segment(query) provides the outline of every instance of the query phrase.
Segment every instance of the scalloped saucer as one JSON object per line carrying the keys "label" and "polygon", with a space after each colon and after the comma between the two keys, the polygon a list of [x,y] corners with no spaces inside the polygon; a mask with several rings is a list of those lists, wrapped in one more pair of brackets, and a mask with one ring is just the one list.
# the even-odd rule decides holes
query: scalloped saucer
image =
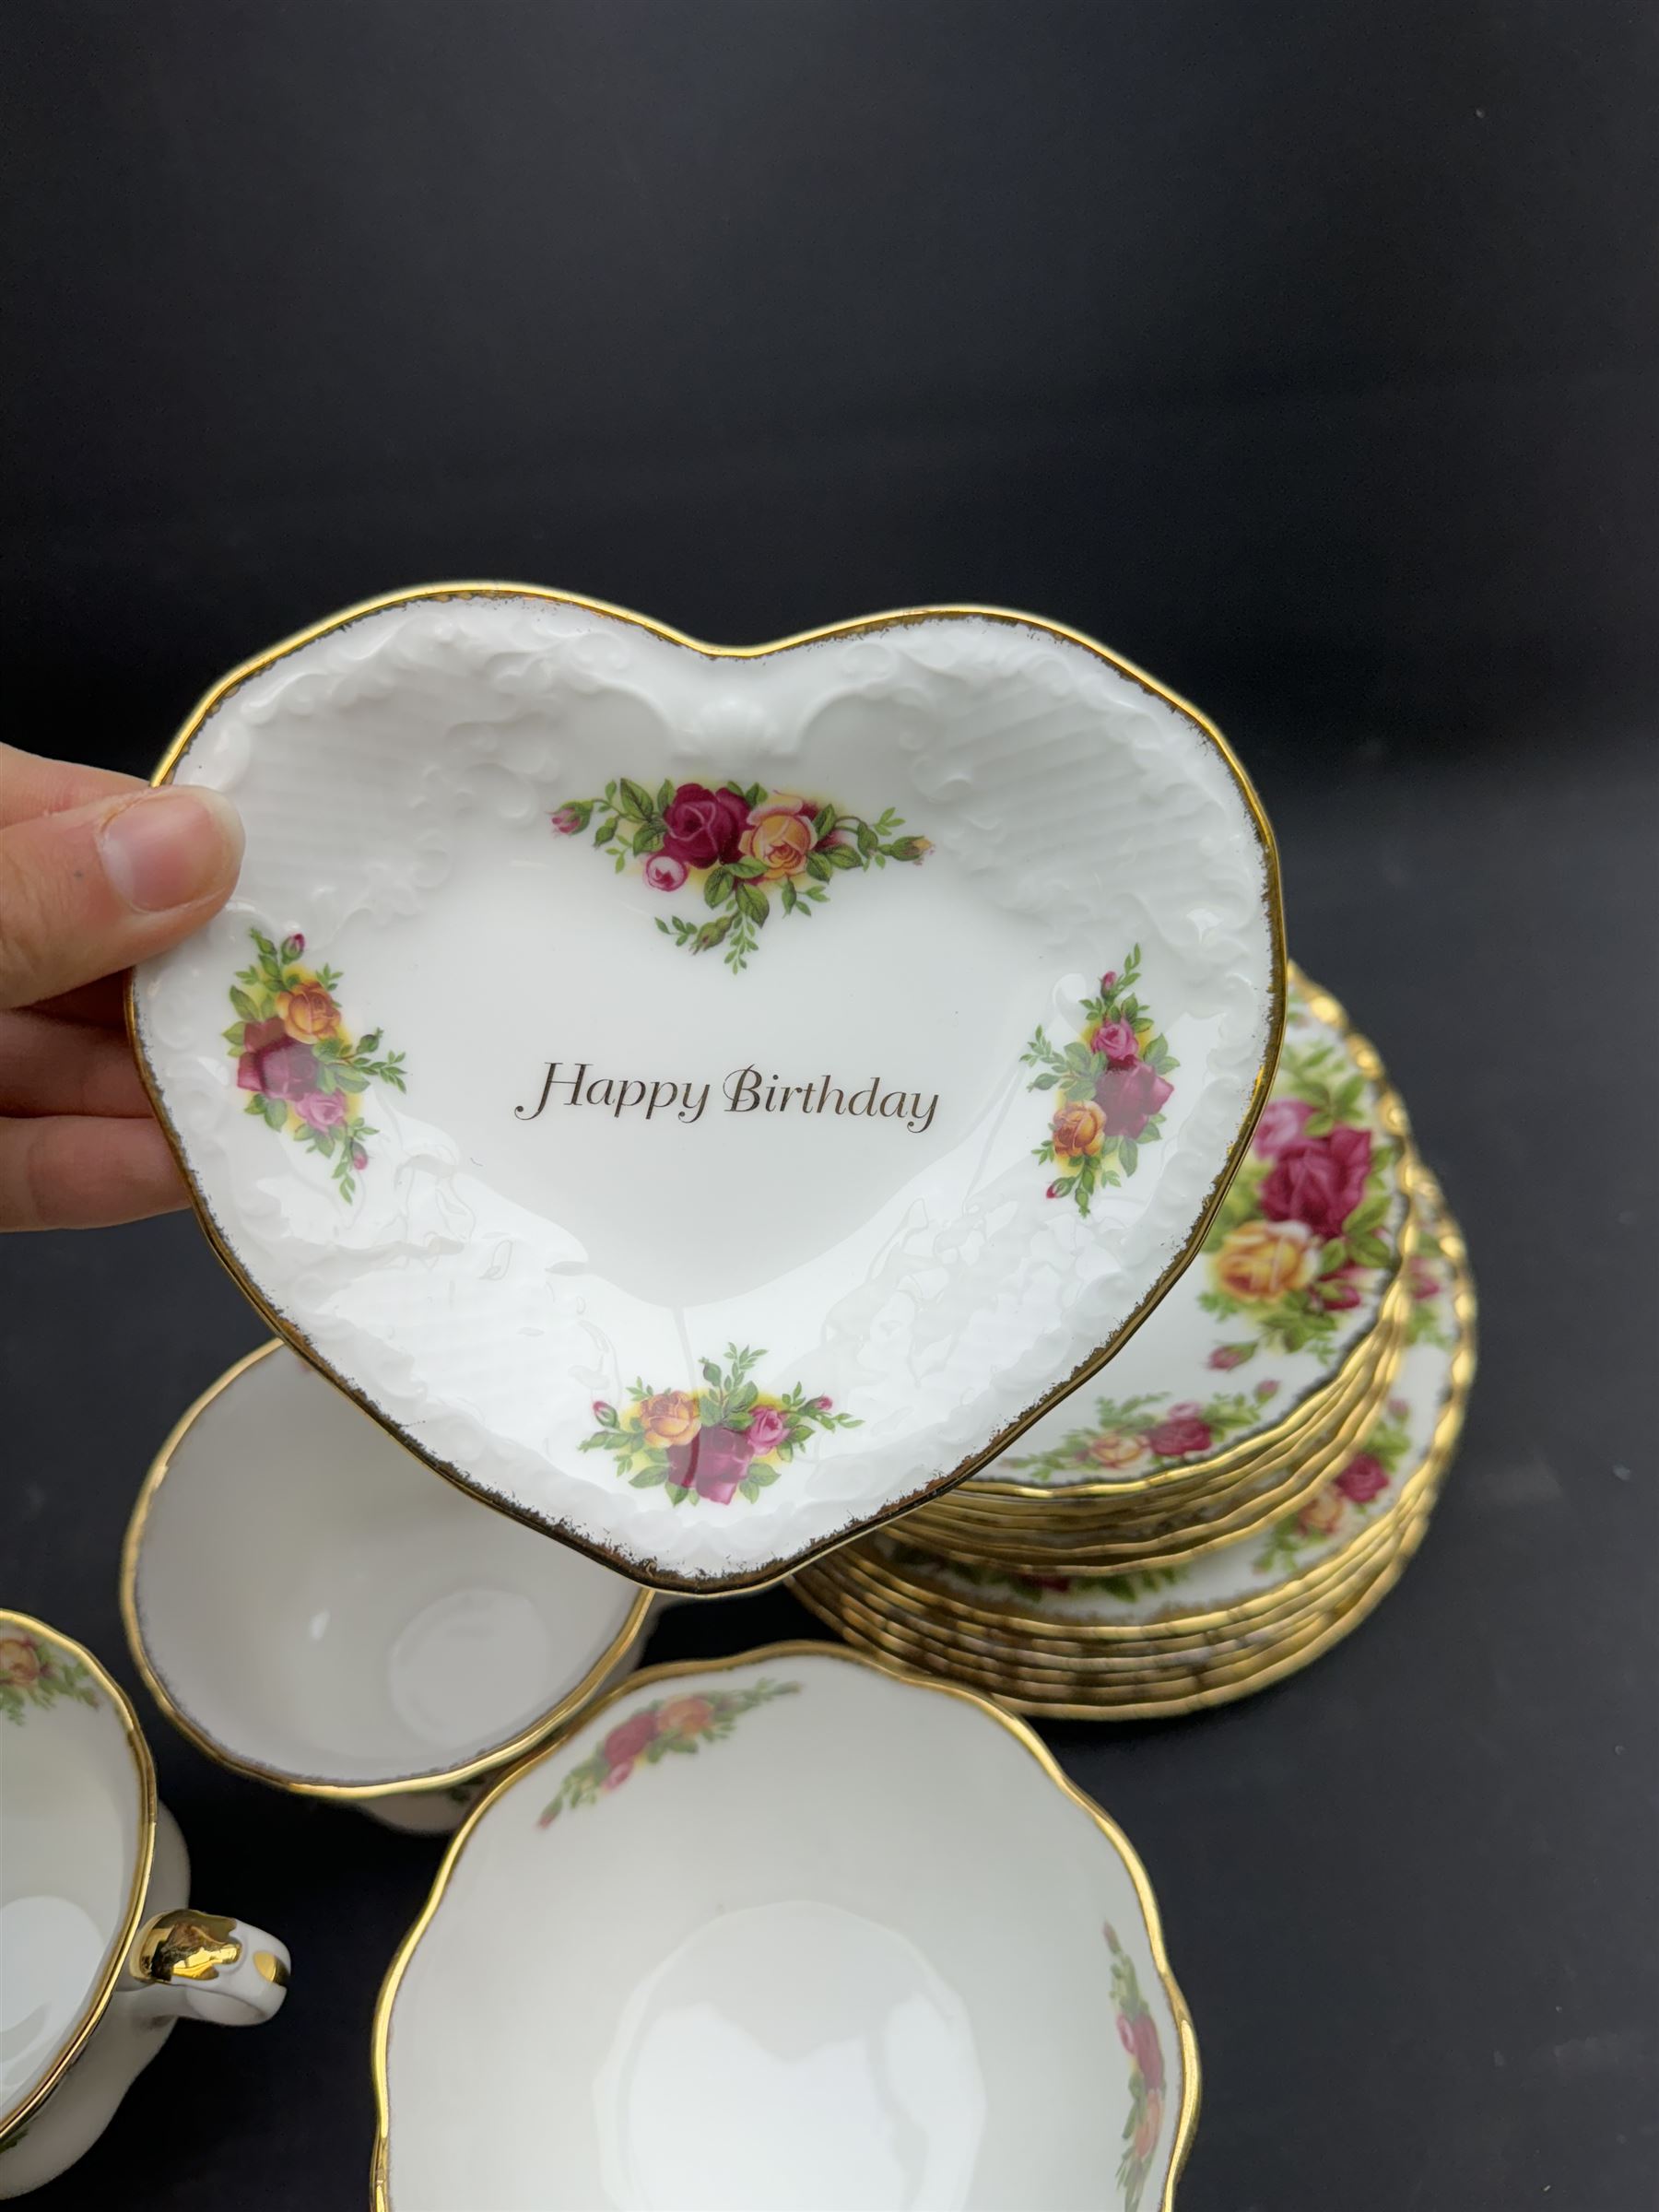
{"label": "scalloped saucer", "polygon": [[1255,1125],[1283,1027],[1283,948],[1273,841],[1251,790],[1218,735],[1190,709],[1086,639],[999,610],[919,610],[751,650],[708,648],[620,611],[516,585],[460,585],[400,595],[343,616],[249,664],[202,702],[159,772],[229,792],[248,829],[238,896],[197,937],[138,971],[131,1006],[140,1060],[210,1236],[244,1288],[292,1344],[429,1464],[486,1500],[659,1586],[710,1591],[758,1583],[971,1472],[1104,1359],[1156,1303],[1196,1246]]}

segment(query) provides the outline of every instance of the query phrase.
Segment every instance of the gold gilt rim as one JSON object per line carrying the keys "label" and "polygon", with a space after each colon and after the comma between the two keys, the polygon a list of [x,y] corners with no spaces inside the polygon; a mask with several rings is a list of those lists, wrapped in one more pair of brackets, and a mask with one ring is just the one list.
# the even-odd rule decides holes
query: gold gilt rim
{"label": "gold gilt rim", "polygon": [[300,1776],[230,1749],[188,1713],[148,1649],[137,1594],[138,1571],[149,1513],[166,1478],[173,1456],[202,1414],[246,1372],[287,1346],[274,1339],[237,1360],[194,1400],[171,1429],[144,1478],[127,1526],[120,1561],[120,1606],[129,1649],[148,1690],[170,1722],[201,1751],[227,1769],[299,1795],[347,1802],[425,1794],[455,1786],[520,1757],[565,1724],[642,1637],[653,1600],[650,1589],[637,1589],[623,1624],[609,1645],[572,1688],[510,1739],[449,1769],[371,1782],[342,1783]]}
{"label": "gold gilt rim", "polygon": [[[1014,1601],[987,1600],[983,1605],[917,1583],[870,1550],[853,1549],[830,1567],[813,1569],[794,1585],[800,1591],[821,1576],[830,1586],[850,1567],[870,1589],[904,1591],[912,1610],[934,1616],[942,1613],[973,1626],[1045,1644],[1051,1639],[1063,1643],[1155,1640],[1160,1633],[1220,1627],[1266,1614],[1284,1602],[1288,1585],[1283,1583],[1225,1606],[1140,1622],[1087,1622],[1053,1616],[1040,1618],[1019,1611]],[[1431,1501],[1461,1432],[1478,1358],[1478,1301],[1463,1234],[1431,1176],[1425,1170],[1421,1184],[1425,1213],[1451,1274],[1451,1302],[1456,1332],[1442,1397],[1428,1449],[1382,1517],[1356,1535],[1350,1544],[1308,1571],[1305,1587],[1323,1591],[1352,1552],[1392,1523],[1404,1523]]]}
{"label": "gold gilt rim", "polygon": [[[1404,1518],[1394,1555],[1348,1606],[1322,1629],[1315,1624],[1305,1642],[1289,1641],[1257,1672],[1185,1695],[1129,1700],[1099,1699],[1088,1703],[1051,1695],[1050,1685],[1006,1667],[989,1675],[970,1674],[976,1687],[1021,1711],[1045,1719],[1133,1720],[1177,1717],[1245,1696],[1300,1671],[1358,1626],[1394,1586],[1421,1544],[1462,1431],[1477,1357],[1477,1303],[1462,1236],[1448,1215],[1442,1232],[1442,1246],[1453,1258],[1461,1291],[1459,1340],[1453,1351],[1452,1375],[1425,1458],[1409,1481],[1418,1484],[1414,1511]],[[903,1653],[902,1641],[884,1629],[868,1631],[847,1629],[803,1590],[803,1603],[866,1649]],[[913,1651],[906,1663],[920,1664]]]}
{"label": "gold gilt rim", "polygon": [[148,1058],[132,976],[124,992],[128,1033],[150,1105],[175,1157],[193,1210],[217,1257],[268,1325],[381,1426],[441,1476],[492,1509],[555,1536],[646,1587],[709,1596],[769,1587],[802,1564],[894,1519],[971,1476],[1004,1453],[1030,1426],[1100,1370],[1146,1320],[1199,1250],[1250,1142],[1270,1091],[1282,1040],[1286,1008],[1285,937],[1279,863],[1274,835],[1253,782],[1220,731],[1190,702],[1087,634],[1044,618],[994,606],[959,603],[890,610],[800,632],[753,647],[712,645],[613,603],[532,585],[478,580],[416,587],[367,599],[303,629],[239,665],[205,694],[171,744],[151,779],[157,787],[169,782],[206,720],[244,684],[280,660],[324,637],[375,614],[418,602],[475,598],[530,599],[575,608],[627,624],[712,660],[757,660],[810,644],[943,620],[981,619],[1034,631],[1083,649],[1184,717],[1206,740],[1232,778],[1261,854],[1269,942],[1269,1003],[1261,1060],[1235,1137],[1187,1239],[1133,1312],[1105,1343],[976,1453],[863,1519],[759,1567],[718,1576],[692,1576],[642,1561],[471,1480],[459,1467],[436,1456],[330,1364],[299,1325],[265,1299],[214,1216],[194,1177],[184,1138],[171,1120]]}
{"label": "gold gilt rim", "polygon": [[[1287,958],[1287,986],[1296,991],[1318,1018],[1340,1033],[1350,1060],[1376,1094],[1374,1115],[1398,1148],[1393,1179],[1394,1194],[1404,1201],[1395,1256],[1370,1322],[1348,1347],[1335,1371],[1307,1389],[1293,1405],[1284,1409],[1276,1424],[1205,1461],[1183,1464],[1116,1483],[1101,1480],[1059,1486],[1019,1481],[1012,1477],[975,1477],[971,1498],[1053,1502],[1055,1499],[1116,1501],[1144,1496],[1187,1479],[1227,1478],[1258,1459],[1272,1457],[1319,1423],[1331,1404],[1339,1404],[1345,1384],[1373,1348],[1396,1292],[1406,1280],[1416,1208],[1414,1186],[1418,1164],[1407,1110],[1375,1044],[1355,1028],[1343,1005]],[[1193,1264],[1200,1264],[1202,1252],[1194,1251]]]}
{"label": "gold gilt rim", "polygon": [[86,1668],[120,1722],[138,1782],[138,1840],[123,1921],[108,1949],[106,1963],[77,2018],[63,2038],[45,2074],[18,2103],[0,2112],[0,2136],[29,2121],[52,2094],[89,2040],[114,1994],[129,1949],[141,1924],[152,1865],[157,1828],[158,1797],[153,1760],[134,1708],[122,1688],[86,1647],[39,1618],[8,1608],[0,1608],[0,1626],[17,1629],[66,1653]]}
{"label": "gold gilt rim", "polygon": [[1324,1608],[1387,1548],[1418,1508],[1396,1500],[1396,1510],[1362,1527],[1347,1546],[1301,1577],[1257,1594],[1253,1610],[1219,1609],[1206,1621],[1194,1615],[1136,1624],[1077,1624],[1072,1634],[1025,1627],[1023,1617],[1005,1618],[994,1623],[963,1606],[947,1602],[896,1574],[873,1571],[858,1561],[839,1558],[831,1569],[819,1564],[795,1582],[794,1588],[815,1591],[832,1607],[844,1594],[878,1618],[909,1626],[948,1650],[959,1639],[966,1648],[1015,1662],[1022,1655],[1047,1671],[1074,1661],[1088,1666],[1128,1664],[1139,1656],[1157,1663],[1213,1646],[1217,1641],[1288,1628],[1296,1618]]}
{"label": "gold gilt rim", "polygon": [[[1015,1711],[1043,1720],[1124,1722],[1172,1719],[1239,1700],[1301,1671],[1360,1625],[1395,1585],[1421,1542],[1430,1516],[1424,1512],[1402,1534],[1400,1545],[1390,1562],[1343,1612],[1319,1615],[1300,1636],[1270,1648],[1264,1664],[1198,1689],[1171,1696],[1143,1695],[1124,1700],[1106,1695],[1086,1702],[1074,1696],[1053,1697],[1050,1685],[1009,1670],[972,1680],[981,1692]],[[857,1648],[875,1653],[897,1653],[901,1646],[883,1634],[858,1632]],[[898,1662],[913,1667],[924,1664],[913,1657]]]}
{"label": "gold gilt rim", "polygon": [[1374,1420],[1392,1386],[1404,1324],[1403,1317],[1363,1396],[1347,1409],[1340,1423],[1305,1458],[1295,1461],[1271,1482],[1214,1518],[1177,1524],[1159,1535],[1127,1536],[1117,1542],[1083,1535],[1072,1542],[1059,1530],[1040,1540],[1026,1530],[1005,1533],[991,1528],[965,1539],[956,1526],[940,1535],[924,1521],[917,1531],[924,1547],[958,1562],[1015,1564],[1038,1570],[1068,1563],[1081,1571],[1146,1571],[1183,1563],[1245,1538],[1316,1488]]}
{"label": "gold gilt rim", "polygon": [[371,2212],[393,2212],[389,2172],[391,2111],[388,2057],[392,2016],[403,1977],[437,1911],[469,1839],[500,1796],[625,1697],[655,1684],[798,1659],[828,1660],[862,1667],[909,1688],[941,1692],[976,1708],[1012,1735],[1056,1788],[1091,1819],[1128,1875],[1142,1914],[1155,1971],[1170,2006],[1181,2057],[1182,2088],[1166,2180],[1158,2206],[1146,2212],[1169,2212],[1196,2129],[1201,2093],[1201,2072],[1196,2038],[1189,2008],[1170,1965],[1157,1899],[1139,1855],[1114,1819],[1066,1775],[1048,1747],[1024,1722],[984,1693],[873,1653],[813,1639],[794,1639],[711,1660],[676,1662],[643,1669],[607,1693],[558,1737],[503,1774],[473,1806],[448,1846],[426,1903],[392,1959],[376,2002],[371,2036],[371,2065],[376,2103],[376,2132],[371,2165]]}
{"label": "gold gilt rim", "polygon": [[981,1625],[954,1618],[945,1623],[901,1604],[895,1594],[857,1582],[816,1578],[810,1587],[822,1602],[814,1610],[891,1634],[948,1672],[959,1660],[987,1677],[1100,1688],[1114,1695],[1128,1686],[1155,1687],[1215,1679],[1293,1644],[1313,1624],[1332,1618],[1354,1603],[1398,1549],[1418,1515],[1417,1512],[1366,1530],[1367,1540],[1343,1558],[1340,1571],[1271,1618],[1232,1624],[1217,1635],[1194,1637],[1181,1642],[1067,1644],[997,1638]]}

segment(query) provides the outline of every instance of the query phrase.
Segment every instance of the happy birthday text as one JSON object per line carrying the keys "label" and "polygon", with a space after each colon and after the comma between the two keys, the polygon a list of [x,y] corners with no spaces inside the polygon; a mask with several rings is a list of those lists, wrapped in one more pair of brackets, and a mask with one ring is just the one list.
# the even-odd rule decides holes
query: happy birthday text
{"label": "happy birthday text", "polygon": [[[899,1122],[912,1134],[923,1134],[931,1126],[940,1096],[886,1085],[878,1075],[858,1085],[839,1084],[830,1075],[790,1083],[748,1065],[727,1075],[719,1086],[723,1112],[831,1115]],[[715,1088],[712,1083],[606,1075],[594,1072],[586,1062],[571,1064],[556,1060],[546,1064],[536,1103],[515,1105],[514,1117],[525,1122],[536,1120],[551,1105],[598,1108],[618,1118],[639,1112],[647,1123],[660,1114],[690,1124],[701,1120]]]}

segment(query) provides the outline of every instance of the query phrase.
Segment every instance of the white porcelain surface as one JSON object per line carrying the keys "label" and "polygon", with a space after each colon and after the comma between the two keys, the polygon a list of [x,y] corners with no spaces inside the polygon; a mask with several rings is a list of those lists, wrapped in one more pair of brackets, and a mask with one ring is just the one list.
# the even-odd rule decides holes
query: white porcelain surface
{"label": "white porcelain surface", "polygon": [[[1246,1453],[1333,1382],[1374,1331],[1400,1262],[1400,1239],[1409,1208],[1405,1120],[1369,1047],[1354,1038],[1326,993],[1291,971],[1280,1061],[1268,1104],[1241,1171],[1198,1257],[1100,1375],[1041,1418],[971,1480],[975,1488],[1144,1485],[1150,1475],[1179,1474],[1213,1456]],[[1363,1261],[1346,1248],[1348,1234],[1362,1240]]]}
{"label": "white porcelain surface", "polygon": [[274,1780],[369,1792],[396,1783],[406,1799],[372,1797],[371,1809],[426,1826],[453,1826],[466,1799],[449,1791],[424,1801],[413,1785],[475,1767],[553,1719],[564,1701],[636,1659],[649,1601],[636,1584],[538,1532],[485,1509],[421,1464],[285,1346],[271,1346],[230,1371],[175,1431],[142,1503],[129,1545],[129,1614],[138,1655],[171,1712],[219,1755]]}
{"label": "white porcelain surface", "polygon": [[[757,1580],[950,1476],[1119,1335],[1187,1246],[1245,1125],[1274,1028],[1279,952],[1274,865],[1236,772],[1206,727],[1096,652],[1035,627],[971,616],[856,632],[750,657],[716,658],[611,614],[502,589],[497,595],[399,601],[300,642],[208,703],[173,772],[233,795],[249,830],[238,896],[209,927],[138,974],[134,1003],[141,1055],[218,1238],[281,1325],[434,1464],[646,1580],[703,1587]],[[1025,1059],[1039,1028],[1063,1048],[1138,945],[1142,1032],[1121,1048],[1150,1112],[1134,1165],[1083,1214],[1041,1159],[1053,1107]],[[672,926],[711,912],[671,852],[595,851],[618,777],[650,807],[688,785],[759,790],[735,863],[803,871],[764,878],[747,966],[686,950]],[[751,1386],[795,1431],[791,1453],[709,1448],[699,1473],[621,1472],[598,1432],[644,1394],[697,1393],[748,1349]],[[337,1095],[299,1105],[318,1028],[365,1068],[347,1147]],[[787,842],[812,800],[841,810],[822,852],[805,856]],[[1154,1047],[1177,1065],[1133,1074]]]}
{"label": "white porcelain surface", "polygon": [[282,2003],[289,1958],[283,1945],[248,1923],[225,1923],[236,1951],[199,1980],[142,1981],[128,1970],[129,1950],[138,1931],[159,1913],[182,1911],[188,1897],[188,1860],[177,1827],[155,1798],[153,1768],[130,1705],[82,1649],[29,1617],[0,1611],[0,2199],[20,2195],[57,2175],[88,2147],[177,2019],[186,2015],[225,2025],[251,2025],[272,2017]]}
{"label": "white porcelain surface", "polygon": [[726,1669],[653,1671],[493,1797],[465,1833],[381,2001],[381,2203],[387,2212],[589,2212],[600,2205],[642,2212],[887,2212],[888,2207],[1101,2207],[1147,2212],[1163,2205],[1196,2107],[1196,2053],[1165,1979],[1149,1894],[1122,1840],[1060,1781],[1032,1740],[977,1701],[900,1679],[827,1647],[782,1646]]}

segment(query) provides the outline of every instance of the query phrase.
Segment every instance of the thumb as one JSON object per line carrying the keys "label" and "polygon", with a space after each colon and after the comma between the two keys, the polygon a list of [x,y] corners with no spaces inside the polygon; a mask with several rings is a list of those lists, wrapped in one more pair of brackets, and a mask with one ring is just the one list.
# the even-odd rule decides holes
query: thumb
{"label": "thumb", "polygon": [[29,1006],[106,976],[175,943],[211,917],[233,890],[242,852],[242,830],[234,807],[221,794],[201,786],[171,786],[116,797],[15,823],[0,831],[0,1009]]}

